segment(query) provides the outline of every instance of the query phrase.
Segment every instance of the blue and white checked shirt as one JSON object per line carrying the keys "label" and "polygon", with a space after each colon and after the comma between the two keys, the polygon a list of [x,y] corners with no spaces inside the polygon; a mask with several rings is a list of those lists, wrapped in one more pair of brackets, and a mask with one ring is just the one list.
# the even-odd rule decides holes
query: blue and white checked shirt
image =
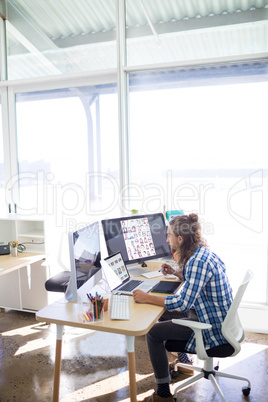
{"label": "blue and white checked shirt", "polygon": [[[203,337],[205,345],[205,350],[222,344],[227,343],[221,332],[221,325],[232,302],[232,290],[226,272],[225,266],[218,256],[206,247],[200,246],[184,265],[183,270],[184,282],[177,293],[171,296],[167,296],[165,300],[165,305],[168,310],[176,310],[182,312],[186,312],[192,307],[194,307],[200,322],[212,324],[212,329],[203,331]],[[195,351],[195,340],[193,334],[187,344],[186,348],[190,353]]]}

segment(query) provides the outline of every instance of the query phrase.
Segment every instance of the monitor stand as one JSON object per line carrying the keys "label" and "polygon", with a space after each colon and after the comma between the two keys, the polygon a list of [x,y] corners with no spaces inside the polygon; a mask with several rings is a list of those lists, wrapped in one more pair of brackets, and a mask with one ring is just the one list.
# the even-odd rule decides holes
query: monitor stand
{"label": "monitor stand", "polygon": [[78,300],[77,286],[76,282],[72,276],[71,274],[70,279],[70,280],[68,284],[67,288],[65,292],[65,299],[68,301],[77,302]]}

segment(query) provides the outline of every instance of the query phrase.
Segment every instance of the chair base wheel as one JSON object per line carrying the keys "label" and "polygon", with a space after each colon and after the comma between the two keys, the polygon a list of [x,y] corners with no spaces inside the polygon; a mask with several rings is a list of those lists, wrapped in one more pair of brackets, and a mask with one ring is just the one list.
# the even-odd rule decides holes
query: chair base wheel
{"label": "chair base wheel", "polygon": [[242,392],[244,396],[249,396],[251,388],[247,386],[246,386],[242,388]]}

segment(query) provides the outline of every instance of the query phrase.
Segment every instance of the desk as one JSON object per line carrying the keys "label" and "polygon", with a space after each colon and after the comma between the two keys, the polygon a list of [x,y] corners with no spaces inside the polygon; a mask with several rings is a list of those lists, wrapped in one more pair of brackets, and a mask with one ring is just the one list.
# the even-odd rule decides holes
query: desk
{"label": "desk", "polygon": [[0,258],[0,276],[11,272],[15,270],[17,270],[23,267],[45,259],[45,256],[41,254],[27,253],[18,253],[18,257],[12,257],[11,254],[7,255],[1,255]]}
{"label": "desk", "polygon": [[11,255],[0,255],[0,307],[26,311],[36,311],[48,304],[47,293],[44,287],[44,283],[47,276],[47,268],[43,261],[46,257],[42,254],[26,253],[18,253],[18,257],[13,257]]}
{"label": "desk", "polygon": [[[146,267],[144,268],[145,272],[148,271],[157,271],[161,268],[164,261],[154,260],[149,260],[151,261],[146,261]],[[167,281],[171,281],[174,282],[178,280],[178,278],[173,275],[167,276],[162,275],[160,276],[159,276],[151,278],[151,279],[159,281],[163,281],[163,280]],[[131,266],[129,269],[130,276],[135,279],[144,280],[148,279],[147,278],[141,275],[139,276],[133,276],[131,273]],[[172,261],[167,263],[171,263],[172,266]]]}
{"label": "desk", "polygon": [[[157,306],[146,304],[136,304],[131,296],[130,298],[130,316],[132,318],[128,321],[118,321],[110,319],[110,311],[104,312],[104,320],[100,322],[90,323],[82,323],[79,319],[79,303],[68,302],[62,299],[44,308],[36,313],[36,318],[38,321],[56,324],[57,328],[56,341],[55,366],[54,371],[53,402],[59,401],[60,371],[61,373],[61,356],[63,329],[64,325],[75,327],[86,328],[93,330],[121,334],[125,335],[126,339],[128,356],[129,378],[129,392],[131,402],[135,402],[137,396],[135,372],[135,351],[134,346],[135,340],[135,336],[145,335],[159,318],[163,314],[164,308]],[[81,293],[86,285],[85,283],[78,291],[82,297]]]}

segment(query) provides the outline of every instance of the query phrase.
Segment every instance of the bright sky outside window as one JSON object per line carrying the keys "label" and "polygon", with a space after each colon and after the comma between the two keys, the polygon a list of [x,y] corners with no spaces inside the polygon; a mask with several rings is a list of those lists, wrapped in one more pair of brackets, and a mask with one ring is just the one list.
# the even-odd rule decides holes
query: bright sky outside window
{"label": "bright sky outside window", "polygon": [[[267,198],[267,190],[264,185],[267,174],[267,160],[265,147],[260,147],[266,134],[266,106],[263,100],[268,89],[268,83],[264,82],[217,85],[167,89],[158,89],[130,92],[130,182],[135,184],[132,189],[131,206],[151,212],[157,212],[165,205],[167,209],[182,209],[185,213],[198,212],[202,220],[206,237],[214,250],[224,257],[234,284],[240,277],[241,269],[248,268],[254,269],[257,283],[255,296],[251,290],[250,299],[265,301],[266,282],[260,279],[266,277],[267,263],[267,227],[263,225],[265,210],[263,200]],[[144,160],[148,168],[144,170]]]}

